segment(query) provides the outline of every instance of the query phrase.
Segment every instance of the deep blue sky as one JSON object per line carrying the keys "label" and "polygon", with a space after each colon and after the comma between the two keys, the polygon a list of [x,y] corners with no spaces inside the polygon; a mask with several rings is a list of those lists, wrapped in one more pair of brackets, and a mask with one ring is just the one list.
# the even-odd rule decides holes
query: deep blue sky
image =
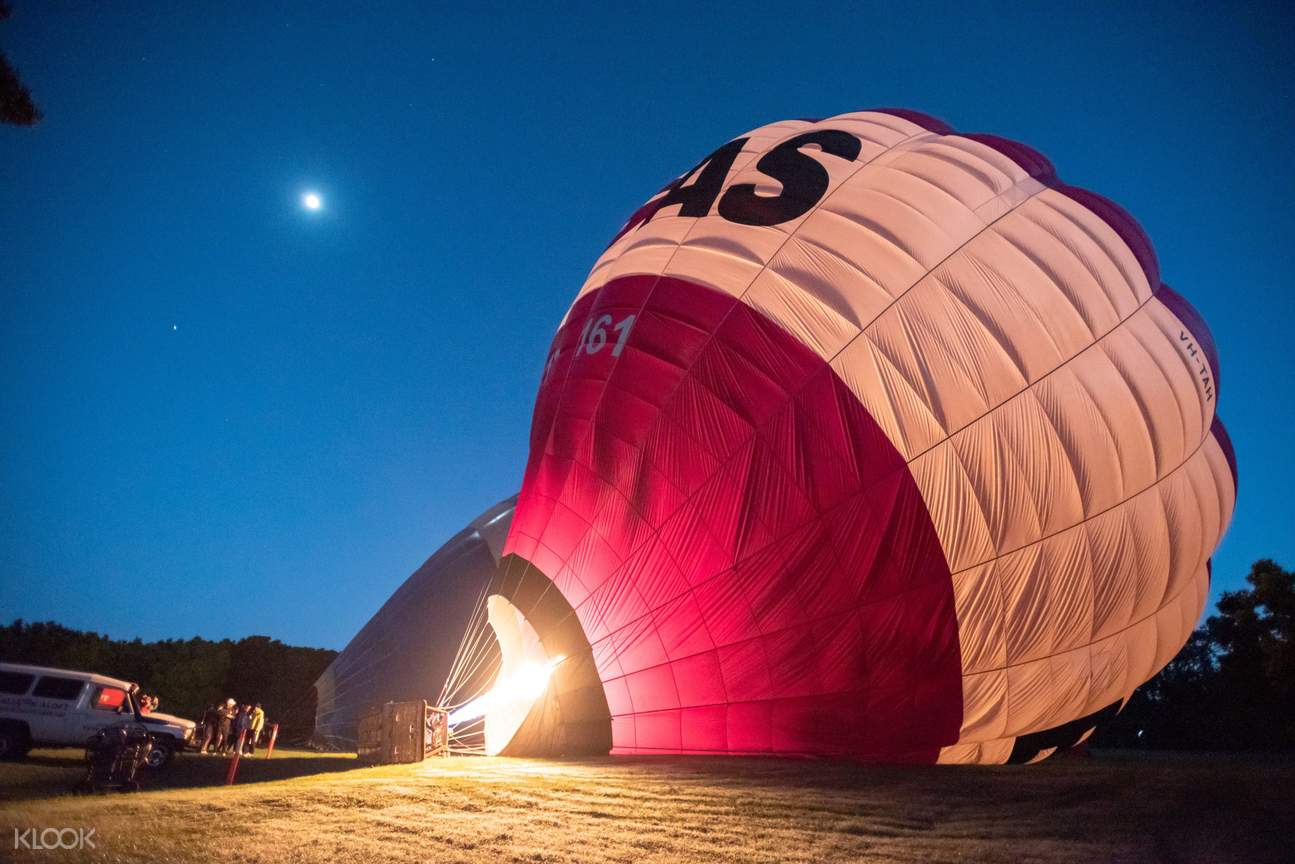
{"label": "deep blue sky", "polygon": [[[35,130],[0,127],[0,618],[51,619],[121,637],[234,637],[263,632],[293,643],[340,647],[418,563],[473,516],[520,485],[534,388],[554,328],[596,256],[626,216],[665,181],[729,138],[766,121],[890,104],[927,110],[963,129],[1015,136],[1049,154],[1065,179],[1109,195],[1133,211],[1155,240],[1166,280],[1191,299],[1211,324],[1222,354],[1221,411],[1238,448],[1242,493],[1232,528],[1215,560],[1215,591],[1240,584],[1251,560],[1268,555],[1295,567],[1292,378],[1295,134],[1290,22],[1281,11],[1165,6],[1075,12],[966,4],[686,5],[622,12],[605,2],[562,14],[419,3],[264,11],[227,4],[61,4],[18,0],[0,41],[48,116]],[[308,186],[325,195],[326,211],[311,217],[298,204]]]}

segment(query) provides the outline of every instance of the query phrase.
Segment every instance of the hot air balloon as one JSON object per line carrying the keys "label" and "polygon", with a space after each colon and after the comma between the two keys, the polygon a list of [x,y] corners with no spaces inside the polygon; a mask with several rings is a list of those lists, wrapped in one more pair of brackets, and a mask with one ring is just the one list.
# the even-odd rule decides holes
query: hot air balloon
{"label": "hot air balloon", "polygon": [[[389,701],[426,700],[441,702],[453,693],[470,695],[491,686],[500,658],[491,633],[473,625],[486,599],[483,593],[496,571],[515,503],[515,496],[497,502],[454,535],[409,576],[321,674],[314,686],[316,706],[312,744],[322,749],[355,750],[360,720],[365,711]],[[460,728],[466,752],[479,743],[480,728]]]}
{"label": "hot air balloon", "polygon": [[1059,181],[1049,160],[1027,146],[994,135],[964,134],[912,110],[873,110],[765,125],[724,144],[637,209],[596,262],[556,332],[538,390],[525,477],[490,598],[505,665],[552,669],[546,696],[506,721],[508,741],[493,752],[819,754],[883,761],[991,763],[1035,760],[1080,741],[1177,653],[1198,618],[1209,589],[1209,560],[1231,518],[1237,482],[1233,450],[1217,417],[1218,359],[1208,328],[1187,301],[1161,282],[1154,250],[1136,221],[1110,200]]}

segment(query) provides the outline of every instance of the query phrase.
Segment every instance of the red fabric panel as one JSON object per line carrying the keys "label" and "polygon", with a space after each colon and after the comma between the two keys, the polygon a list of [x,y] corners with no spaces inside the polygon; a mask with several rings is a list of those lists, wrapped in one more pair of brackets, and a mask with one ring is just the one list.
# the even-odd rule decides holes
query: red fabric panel
{"label": "red fabric panel", "polygon": [[765,700],[772,698],[773,694],[769,657],[762,642],[757,637],[744,642],[723,646],[717,650],[720,666],[723,686],[730,701],[742,701]]}
{"label": "red fabric panel", "polygon": [[[626,683],[636,712],[652,711],[679,707],[679,701],[670,664],[665,664],[631,674],[626,676]],[[639,746],[649,746],[640,742]]]}
{"label": "red fabric panel", "polygon": [[656,631],[668,658],[678,660],[699,656],[714,647],[714,643],[706,626],[696,599],[691,592],[687,592],[653,612]]}
{"label": "red fabric panel", "polygon": [[650,614],[636,621],[632,625],[617,630],[608,637],[613,642],[615,654],[623,671],[629,673],[652,668],[668,662],[668,658],[656,629],[656,624]]}
{"label": "red fabric panel", "polygon": [[630,715],[634,712],[633,704],[630,698],[628,687],[623,676],[604,681],[604,691],[606,695],[611,715],[616,716]]}
{"label": "red fabric panel", "polygon": [[[772,715],[772,703],[768,701],[758,702],[732,702],[727,707],[727,739],[729,752],[738,753],[771,753]],[[834,722],[839,718],[824,718],[828,722]]]}
{"label": "red fabric panel", "polygon": [[635,714],[636,738],[637,749],[641,752],[679,752],[682,746],[681,737],[681,712],[677,710]]}
{"label": "red fabric panel", "polygon": [[940,746],[955,742],[961,721],[961,667],[950,575],[924,503],[898,451],[825,362],[759,313],[729,296],[678,279],[633,277],[616,280],[579,300],[555,339],[535,409],[531,455],[506,548],[555,578],[589,638],[612,712],[614,749],[619,752],[833,753],[879,759],[934,761]]}
{"label": "red fabric panel", "polygon": [[680,704],[699,706],[722,705],[728,701],[727,693],[723,685],[718,656],[713,650],[685,658],[672,664]]}
{"label": "red fabric panel", "polygon": [[722,752],[728,750],[726,727],[727,710],[723,704],[694,708],[681,709],[681,744],[684,752]]}
{"label": "red fabric panel", "polygon": [[633,714],[616,716],[611,717],[613,750],[619,752],[634,752],[635,744],[635,718]]}

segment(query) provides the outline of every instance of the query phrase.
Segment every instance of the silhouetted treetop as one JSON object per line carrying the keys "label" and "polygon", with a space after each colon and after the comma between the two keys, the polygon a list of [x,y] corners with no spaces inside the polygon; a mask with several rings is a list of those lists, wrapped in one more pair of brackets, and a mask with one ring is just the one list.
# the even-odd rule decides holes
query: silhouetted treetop
{"label": "silhouetted treetop", "polygon": [[1287,750],[1295,748],[1295,575],[1268,558],[1254,562],[1246,579],[1249,587],[1224,593],[1218,601],[1216,614],[1210,616],[1160,674],[1136,691],[1123,712],[1093,736],[1095,744],[1186,749],[1235,750]]}
{"label": "silhouetted treetop", "polygon": [[[28,89],[21,80],[16,69],[12,66],[4,52],[0,49],[0,122],[16,125],[31,126],[41,119],[41,114],[34,102]],[[12,11],[8,3],[0,0],[0,21],[7,19]]]}

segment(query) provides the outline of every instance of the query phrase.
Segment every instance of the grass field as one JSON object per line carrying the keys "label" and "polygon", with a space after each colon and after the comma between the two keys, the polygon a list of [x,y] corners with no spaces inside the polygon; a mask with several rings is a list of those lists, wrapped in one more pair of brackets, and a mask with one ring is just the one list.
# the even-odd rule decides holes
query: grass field
{"label": "grass field", "polygon": [[[66,794],[80,774],[79,753],[36,750],[26,763],[0,764],[0,860],[150,862],[606,862],[981,862],[1290,862],[1295,762],[1257,758],[1112,754],[1019,767],[979,768],[874,766],[824,761],[756,759],[617,758],[571,761],[457,758],[406,766],[360,767],[353,758],[287,750],[270,759],[243,760],[237,786],[222,787],[225,759],[182,755],[142,793]],[[14,851],[13,828],[95,828],[94,851]]]}

